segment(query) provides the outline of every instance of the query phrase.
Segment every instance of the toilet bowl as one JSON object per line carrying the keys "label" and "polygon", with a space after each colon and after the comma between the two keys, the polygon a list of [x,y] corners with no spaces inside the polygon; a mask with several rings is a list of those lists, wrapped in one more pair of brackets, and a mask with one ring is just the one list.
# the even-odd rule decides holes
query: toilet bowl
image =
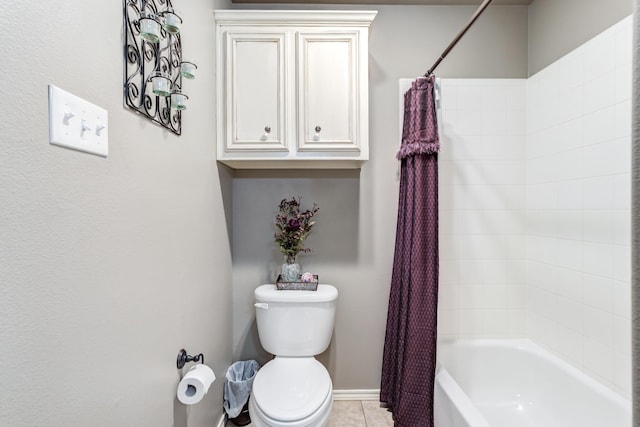
{"label": "toilet bowl", "polygon": [[335,316],[335,306],[338,293],[335,287],[328,285],[319,285],[317,291],[277,291],[274,285],[262,285],[255,290],[256,321],[261,344],[264,348],[276,356],[258,371],[254,380],[249,406],[249,410],[252,422],[256,427],[322,427],[327,424],[332,405],[332,383],[326,368],[313,357],[324,351],[328,346],[331,338]]}

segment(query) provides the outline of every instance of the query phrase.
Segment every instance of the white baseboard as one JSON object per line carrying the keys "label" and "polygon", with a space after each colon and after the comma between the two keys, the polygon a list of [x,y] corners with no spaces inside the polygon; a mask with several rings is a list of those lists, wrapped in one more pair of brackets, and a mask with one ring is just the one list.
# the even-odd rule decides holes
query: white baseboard
{"label": "white baseboard", "polygon": [[380,389],[356,389],[352,390],[333,390],[333,400],[364,400],[379,401],[380,393]]}
{"label": "white baseboard", "polygon": [[216,427],[225,427],[227,419],[226,414],[224,411],[219,421],[216,425]]}

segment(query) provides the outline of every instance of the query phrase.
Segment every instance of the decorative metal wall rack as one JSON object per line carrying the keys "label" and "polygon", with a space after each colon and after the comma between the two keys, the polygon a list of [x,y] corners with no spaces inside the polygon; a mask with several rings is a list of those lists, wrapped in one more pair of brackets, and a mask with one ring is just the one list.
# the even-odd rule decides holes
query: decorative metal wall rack
{"label": "decorative metal wall rack", "polygon": [[197,66],[193,62],[183,60],[180,31],[183,19],[174,8],[170,0],[124,0],[124,26],[125,30],[124,45],[125,72],[124,79],[124,100],[126,105],[177,135],[181,134],[182,127],[181,118],[182,110],[186,109],[187,95],[182,92],[182,78],[194,79]]}

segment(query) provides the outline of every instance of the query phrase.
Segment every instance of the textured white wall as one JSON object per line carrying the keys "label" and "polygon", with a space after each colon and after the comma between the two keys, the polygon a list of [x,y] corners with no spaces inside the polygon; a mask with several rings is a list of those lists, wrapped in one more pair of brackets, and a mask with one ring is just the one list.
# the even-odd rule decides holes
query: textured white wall
{"label": "textured white wall", "polygon": [[[174,136],[123,107],[122,95],[123,53],[122,1],[96,2],[79,1],[47,2],[28,0],[12,3],[0,15],[3,73],[0,97],[4,100],[0,125],[0,340],[0,426],[212,426],[222,416],[222,377],[231,360],[230,174],[216,166],[214,152],[214,31],[212,9],[229,6],[227,1],[192,2],[177,0],[175,6],[183,11],[186,24],[183,33],[184,55],[198,62],[199,77],[184,87],[191,97],[181,138]],[[106,159],[49,145],[47,86],[49,82],[109,110],[110,156]],[[175,401],[175,390],[180,377],[174,363],[179,348],[202,353],[219,378],[202,404],[187,409]]]}
{"label": "textured white wall", "polygon": [[464,337],[510,337],[527,335],[626,397],[631,395],[630,212],[631,22],[630,16],[525,81],[486,80],[442,79],[443,125],[440,161],[441,272],[440,277],[439,335],[441,339]]}
{"label": "textured white wall", "polygon": [[525,189],[526,79],[442,79],[442,114],[441,149],[439,166],[440,250],[439,339],[482,337],[502,338],[525,336],[525,286],[526,280]]}
{"label": "textured white wall", "polygon": [[[640,31],[633,31],[632,50],[632,109],[631,176],[632,181],[631,192],[632,209],[631,214],[632,269],[631,288],[632,307],[636,309],[631,321],[632,325],[632,390],[637,390],[632,395],[633,420],[640,419],[640,393],[636,392],[640,389],[640,330],[640,324],[637,307],[640,307],[640,209],[640,184],[640,142]],[[640,28],[640,0],[633,0],[633,28]]]}
{"label": "textured white wall", "polygon": [[527,90],[528,113],[527,164],[527,208],[528,258],[527,329],[530,336],[628,398],[631,394],[630,299],[630,207],[631,59],[632,25],[629,17],[600,34],[529,79]]}

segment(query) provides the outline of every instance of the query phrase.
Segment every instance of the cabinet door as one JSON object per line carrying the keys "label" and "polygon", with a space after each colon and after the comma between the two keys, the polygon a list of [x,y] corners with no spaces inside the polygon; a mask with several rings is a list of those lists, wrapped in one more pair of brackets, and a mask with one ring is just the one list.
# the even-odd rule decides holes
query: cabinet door
{"label": "cabinet door", "polygon": [[268,151],[287,151],[285,102],[286,96],[286,81],[285,32],[264,33],[232,32],[225,32],[226,44],[226,81],[225,85],[226,113],[226,141],[225,152],[239,152],[251,150]]}
{"label": "cabinet door", "polygon": [[360,151],[357,126],[358,110],[358,30],[352,32],[318,32],[306,31],[297,33],[298,115],[299,128],[298,151]]}

